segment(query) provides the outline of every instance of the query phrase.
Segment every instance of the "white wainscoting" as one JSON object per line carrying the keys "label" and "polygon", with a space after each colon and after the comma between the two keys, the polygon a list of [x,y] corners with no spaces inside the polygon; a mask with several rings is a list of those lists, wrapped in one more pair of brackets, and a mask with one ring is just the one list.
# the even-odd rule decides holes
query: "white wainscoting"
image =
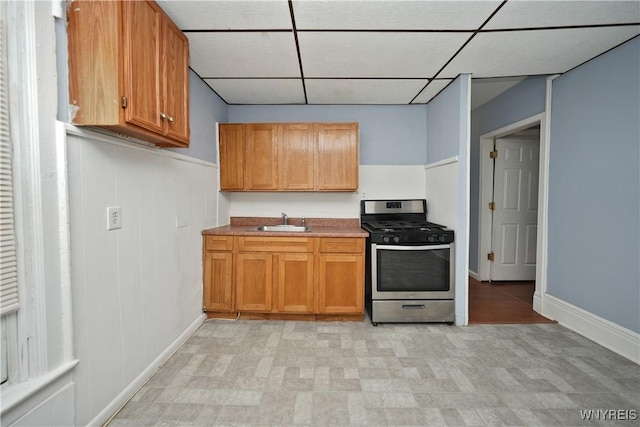
{"label": "white wainscoting", "polygon": [[[367,199],[410,198],[424,198],[424,165],[361,165],[359,171],[359,191],[343,193],[297,192],[292,193],[258,192],[246,192],[222,193],[224,197],[229,199],[229,215],[236,217],[248,216],[267,217],[278,217],[283,212],[292,217],[335,218],[360,218],[360,200]],[[221,215],[220,222],[225,224],[225,220]]]}
{"label": "white wainscoting", "polygon": [[459,190],[458,186],[459,164],[457,156],[434,163],[425,166],[425,195],[427,200],[428,220],[445,226],[456,231],[455,260],[455,324],[460,325],[466,325],[468,321],[467,311],[468,287],[468,278],[463,260],[468,256],[467,248],[461,243],[461,239],[457,232],[459,228],[459,215],[458,204]]}
{"label": "white wainscoting", "polygon": [[[75,356],[80,361],[74,372],[76,425],[102,424],[129,398],[202,322],[202,282],[201,229],[217,225],[217,165],[164,150],[142,146],[101,134],[70,127],[67,136],[71,258],[71,278]],[[107,231],[107,210],[108,206],[120,206],[122,216],[122,229]]]}
{"label": "white wainscoting", "polygon": [[459,191],[458,184],[458,158],[451,158],[425,166],[425,193],[427,201],[428,217],[428,221],[444,225],[451,229],[457,230],[458,226],[458,195]]}

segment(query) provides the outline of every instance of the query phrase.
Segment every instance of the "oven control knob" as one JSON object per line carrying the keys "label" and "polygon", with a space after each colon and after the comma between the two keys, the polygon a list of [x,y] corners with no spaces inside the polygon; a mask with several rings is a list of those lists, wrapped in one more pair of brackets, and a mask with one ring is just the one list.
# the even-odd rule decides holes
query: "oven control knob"
{"label": "oven control knob", "polygon": [[432,236],[428,236],[428,242],[435,242],[436,240],[436,236],[430,235]]}
{"label": "oven control knob", "polygon": [[444,235],[440,235],[439,238],[440,242],[445,242],[446,240],[446,235],[442,234]]}
{"label": "oven control knob", "polygon": [[388,243],[390,239],[389,238],[388,236],[384,236],[383,238],[383,242],[386,243]]}
{"label": "oven control knob", "polygon": [[394,242],[397,243],[399,243],[400,239],[398,236],[395,236],[394,238]]}

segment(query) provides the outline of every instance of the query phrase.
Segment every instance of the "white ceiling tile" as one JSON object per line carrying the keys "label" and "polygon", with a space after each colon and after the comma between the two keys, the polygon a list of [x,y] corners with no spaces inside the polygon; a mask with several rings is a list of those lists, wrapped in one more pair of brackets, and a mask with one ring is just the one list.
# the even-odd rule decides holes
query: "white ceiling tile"
{"label": "white ceiling tile", "polygon": [[300,77],[300,71],[294,37],[292,33],[266,32],[251,32],[249,33],[187,33],[190,42],[191,66],[202,78],[212,77]]}
{"label": "white ceiling tile", "polygon": [[303,87],[300,79],[205,79],[205,82],[211,86],[227,103],[232,104],[304,104],[305,102]]}
{"label": "white ceiling tile", "polygon": [[487,24],[483,29],[526,28],[586,25],[632,23],[640,22],[640,1],[596,1],[592,0],[584,1],[549,1],[509,0]]}
{"label": "white ceiling tile", "polygon": [[470,33],[363,33],[341,32],[303,32],[298,34],[300,50],[305,77],[394,77],[423,78],[432,77],[469,37]]}
{"label": "white ceiling tile", "polygon": [[453,79],[437,79],[431,81],[424,91],[419,94],[413,102],[413,104],[421,104],[429,102],[433,98],[441,92]]}
{"label": "white ceiling tile", "polygon": [[489,101],[524,80],[527,77],[504,77],[502,78],[494,78],[472,79],[471,84],[471,109],[473,110]]}
{"label": "white ceiling tile", "polygon": [[470,73],[475,77],[493,77],[549,74],[562,73],[627,40],[640,33],[640,26],[630,26],[628,27],[607,27],[568,29],[480,33],[462,50],[442,72],[439,77],[455,77],[461,73]]}
{"label": "white ceiling tile", "polygon": [[160,5],[181,29],[205,29],[209,30],[244,29],[292,29],[291,17],[287,0],[238,1],[218,0],[190,1],[172,0],[159,1]]}
{"label": "white ceiling tile", "polygon": [[423,0],[401,1],[395,0],[355,1],[293,0],[293,7],[297,29],[422,29],[461,29],[470,30],[478,28],[502,2],[500,1],[445,1]]}
{"label": "white ceiling tile", "polygon": [[306,79],[305,84],[309,104],[408,104],[427,82],[426,79],[405,80],[379,79],[364,79],[360,80],[346,79],[337,79],[333,80],[323,79]]}

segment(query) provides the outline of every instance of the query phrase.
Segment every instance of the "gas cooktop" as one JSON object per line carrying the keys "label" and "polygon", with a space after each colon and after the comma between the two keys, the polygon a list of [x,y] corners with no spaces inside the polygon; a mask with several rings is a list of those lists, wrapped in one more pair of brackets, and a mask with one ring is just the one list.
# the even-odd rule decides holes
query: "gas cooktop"
{"label": "gas cooktop", "polygon": [[370,222],[362,224],[369,227],[371,231],[393,231],[406,230],[429,231],[435,231],[446,228],[444,226],[430,222],[416,221],[418,222],[410,221],[379,221],[377,222]]}

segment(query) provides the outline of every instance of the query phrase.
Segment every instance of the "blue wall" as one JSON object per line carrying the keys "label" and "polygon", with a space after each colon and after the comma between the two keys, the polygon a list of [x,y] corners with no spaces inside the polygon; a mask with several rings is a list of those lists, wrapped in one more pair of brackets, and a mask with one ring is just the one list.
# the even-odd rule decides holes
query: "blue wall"
{"label": "blue wall", "polygon": [[360,134],[360,165],[417,165],[426,163],[426,122],[425,115],[426,107],[422,105],[396,106],[360,105],[329,105],[325,106],[313,105],[278,106],[239,106],[229,105],[228,110],[229,123],[288,122],[359,122]]}
{"label": "blue wall", "polygon": [[190,145],[188,149],[178,148],[171,150],[188,156],[215,163],[217,162],[216,138],[216,122],[227,123],[228,105],[217,96],[214,91],[192,71],[190,70],[189,76],[190,116]]}
{"label": "blue wall", "polygon": [[549,241],[547,293],[633,331],[640,332],[640,167],[640,38],[636,38],[553,81],[549,178]]}
{"label": "blue wall", "polygon": [[479,171],[480,136],[508,125],[543,112],[545,108],[545,96],[546,76],[528,78],[487,103],[479,107],[471,112],[470,166],[470,190],[469,267],[471,271],[478,272],[478,250],[479,246],[478,235],[479,198],[480,194]]}
{"label": "blue wall", "polygon": [[[427,122],[427,165],[442,160],[456,156],[460,153],[460,130],[468,115],[467,96],[466,79],[458,78],[449,85],[435,98],[428,103],[426,112]],[[460,113],[464,108],[464,114]]]}

